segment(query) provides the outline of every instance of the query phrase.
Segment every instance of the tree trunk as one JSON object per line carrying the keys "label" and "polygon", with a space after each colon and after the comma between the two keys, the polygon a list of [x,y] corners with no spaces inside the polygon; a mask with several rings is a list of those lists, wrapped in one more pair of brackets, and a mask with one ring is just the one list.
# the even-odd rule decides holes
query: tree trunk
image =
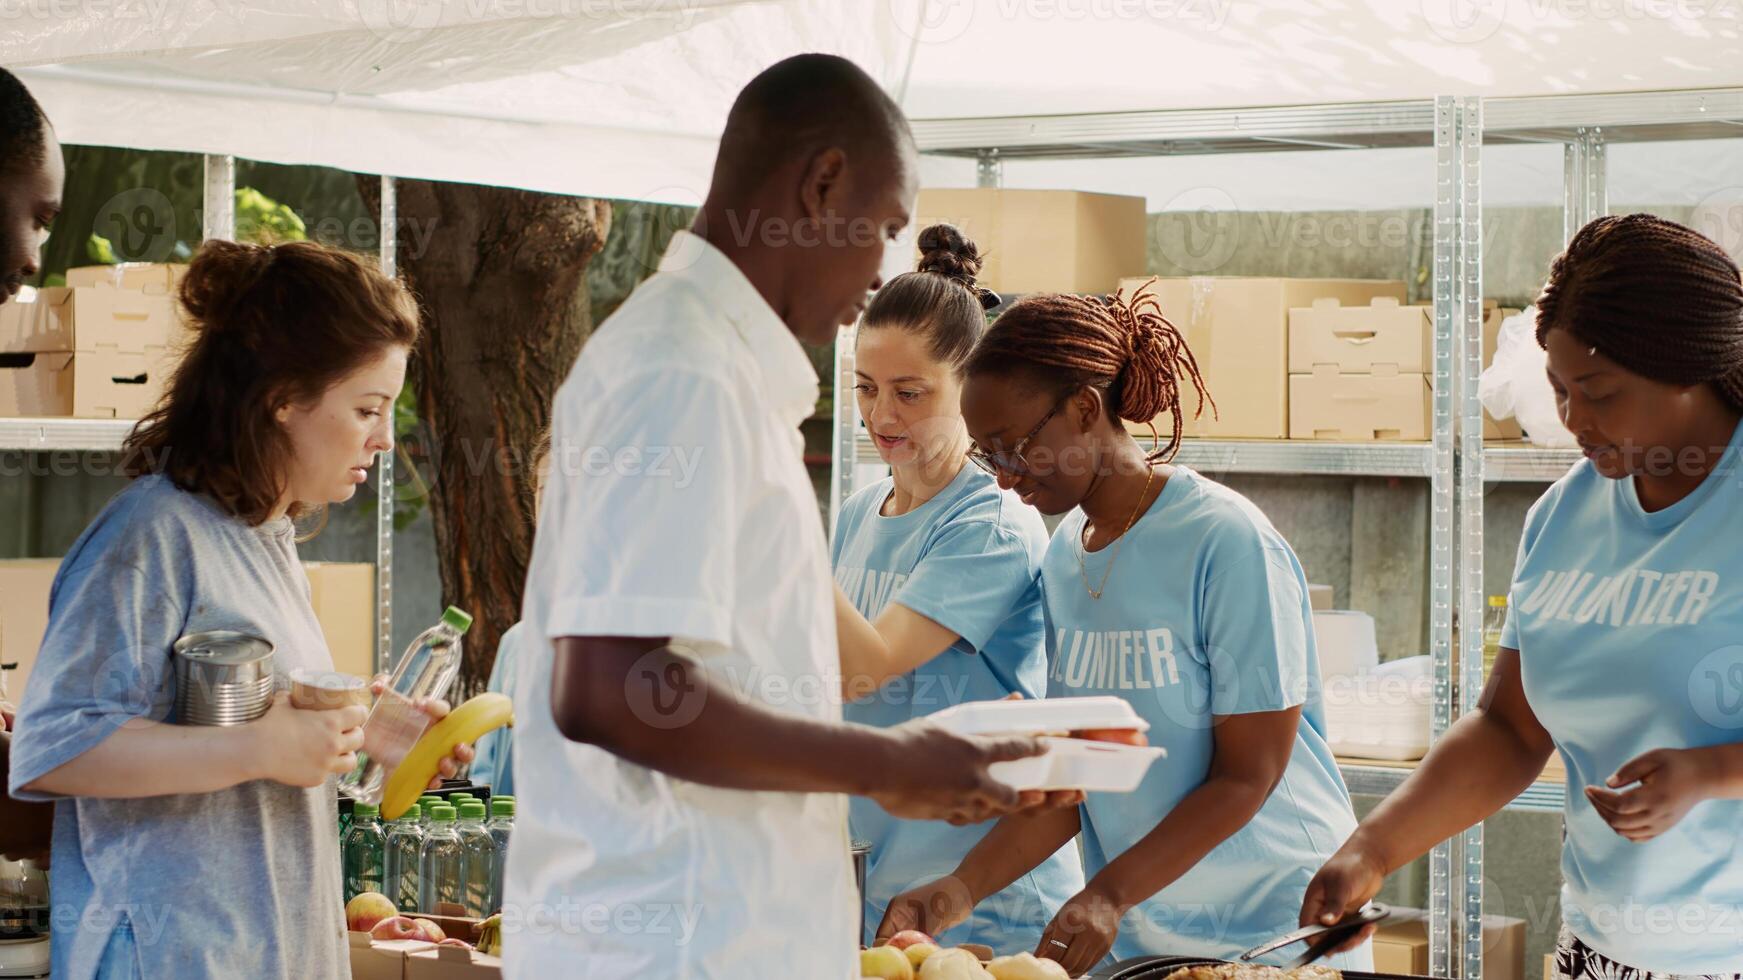
{"label": "tree trunk", "polygon": [[[585,272],[589,261],[603,246],[610,226],[611,206],[604,201],[473,185],[405,179],[397,182],[399,270],[422,306],[424,329],[409,372],[427,445],[409,448],[427,480],[445,603],[462,607],[475,616],[461,673],[461,696],[478,692],[486,684],[501,634],[518,621],[533,536],[531,449],[549,422],[552,400],[591,329]],[[359,175],[358,186],[371,210],[379,209],[379,179]]]}

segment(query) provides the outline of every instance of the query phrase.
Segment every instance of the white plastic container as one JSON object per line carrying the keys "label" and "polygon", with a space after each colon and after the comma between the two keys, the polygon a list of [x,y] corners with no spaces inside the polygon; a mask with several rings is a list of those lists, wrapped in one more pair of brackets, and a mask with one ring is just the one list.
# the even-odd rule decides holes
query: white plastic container
{"label": "white plastic container", "polygon": [[1429,658],[1421,657],[1391,662],[1358,677],[1326,678],[1324,698],[1328,745],[1337,756],[1392,761],[1409,761],[1424,758],[1429,747],[1433,686]]}
{"label": "white plastic container", "polygon": [[1361,611],[1321,610],[1311,614],[1323,677],[1356,676],[1373,670],[1379,663],[1375,620],[1369,614]]}
{"label": "white plastic container", "polygon": [[1144,732],[1150,727],[1123,699],[1109,696],[1034,700],[970,702],[948,708],[929,716],[936,724],[958,733],[973,735],[1041,735],[1048,751],[1032,758],[994,764],[989,771],[994,777],[1018,790],[1075,790],[1123,793],[1136,789],[1153,763],[1167,754],[1161,747],[1135,746],[1052,735],[1087,729],[1126,729]]}

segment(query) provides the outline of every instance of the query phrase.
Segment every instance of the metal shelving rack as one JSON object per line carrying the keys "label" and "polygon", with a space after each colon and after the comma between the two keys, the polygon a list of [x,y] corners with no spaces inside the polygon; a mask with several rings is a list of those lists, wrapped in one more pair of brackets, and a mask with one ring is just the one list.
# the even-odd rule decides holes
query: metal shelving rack
{"label": "metal shelving rack", "polygon": [[[1475,393],[1481,366],[1482,274],[1481,150],[1484,143],[1563,145],[1566,234],[1607,211],[1606,147],[1613,142],[1743,137],[1743,88],[1690,91],[1491,99],[1456,97],[1380,103],[961,119],[916,120],[913,127],[921,152],[975,159],[980,186],[999,186],[1003,160],[1134,157],[1429,146],[1435,150],[1433,287],[1435,388],[1432,442],[1418,445],[1343,444],[1188,440],[1177,459],[1211,473],[1273,473],[1420,477],[1430,480],[1431,644],[1435,683],[1434,739],[1475,704],[1483,683],[1481,649],[1484,485],[1500,481],[1552,483],[1580,459],[1576,452],[1511,445],[1491,445],[1461,434],[1482,432],[1482,410]],[[1430,853],[1430,970],[1434,975],[1481,980],[1482,825]],[[879,462],[850,397],[836,397],[831,519],[854,488],[855,464]],[[1406,766],[1350,765],[1343,770],[1353,792],[1383,794],[1394,790],[1413,771]],[[1560,813],[1566,791],[1562,782],[1540,779],[1511,805],[1515,809]],[[853,385],[851,333],[844,331],[837,346],[837,391]],[[1454,677],[1454,639],[1459,643],[1459,676]]]}
{"label": "metal shelving rack", "polygon": [[[136,423],[132,420],[65,418],[0,418],[0,449],[42,452],[118,452]],[[393,461],[391,452],[378,459],[377,599],[378,629],[375,669],[379,672],[389,663],[392,625]],[[235,161],[232,156],[206,155],[204,162],[202,223],[203,239],[230,239],[234,237]],[[382,266],[389,275],[395,274],[395,210],[393,177],[382,177]]]}

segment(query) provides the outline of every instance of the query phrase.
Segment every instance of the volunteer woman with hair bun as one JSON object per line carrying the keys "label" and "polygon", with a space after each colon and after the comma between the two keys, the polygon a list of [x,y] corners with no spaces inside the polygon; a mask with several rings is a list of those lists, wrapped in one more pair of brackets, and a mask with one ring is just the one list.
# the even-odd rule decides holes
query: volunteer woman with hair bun
{"label": "volunteer woman with hair bun", "polygon": [[[113,498],[69,550],[52,587],[47,632],[17,719],[9,789],[19,799],[57,800],[52,853],[53,975],[59,980],[92,978],[296,978],[349,976],[338,851],[335,776],[354,768],[366,709],[296,710],[281,691],[263,718],[235,728],[174,724],[172,645],[188,633],[233,629],[274,643],[275,673],[333,667],[297,553],[294,519],[353,496],[377,454],[392,449],[392,410],[419,327],[416,306],[404,288],[355,256],[308,242],[263,247],[209,241],[190,264],[178,293],[194,335],[160,405],[127,439],[122,466],[133,482]],[[445,775],[472,753],[463,747],[442,765]],[[425,709],[440,718],[447,705],[432,701]]]}
{"label": "volunteer woman with hair bun", "polygon": [[[1088,972],[1112,951],[1116,959],[1158,954],[1228,958],[1292,931],[1310,876],[1356,826],[1348,796],[1324,737],[1319,675],[1305,577],[1288,544],[1256,507],[1237,493],[1169,460],[1180,442],[1185,387],[1205,396],[1193,356],[1147,292],[1104,300],[1057,294],[1027,297],[1002,314],[969,357],[962,405],[975,461],[1042,514],[1063,514],[1041,566],[1049,645],[1048,696],[1123,696],[1149,724],[1148,740],[1167,749],[1133,794],[1091,793],[1083,806],[999,823],[948,877],[896,898],[884,928],[946,926],[1081,833],[1088,883],[1059,910],[1034,952],[1060,962],[1073,977]],[[1147,421],[1166,411],[1175,417],[1167,444],[1148,454],[1126,430],[1121,420]],[[1372,969],[1365,946],[1332,963],[1346,969]],[[1274,963],[1301,951],[1298,946],[1265,958]]]}
{"label": "volunteer woman with hair bun", "polygon": [[[1040,517],[967,460],[968,441],[959,408],[964,363],[986,326],[985,308],[999,299],[975,284],[981,261],[977,247],[951,225],[936,225],[921,232],[918,270],[892,278],[874,295],[855,334],[856,395],[862,417],[892,476],[857,492],[840,510],[832,547],[843,663],[849,689],[846,720],[885,728],[961,702],[1044,695],[1046,664],[1038,570],[1048,537]],[[855,799],[851,813],[853,836],[870,843],[865,902],[868,928],[877,926],[892,895],[948,872],[986,833],[989,827],[897,820],[870,801]],[[1065,842],[939,938],[944,944],[981,943],[1002,951],[1033,948],[1053,911],[1083,885],[1077,850]]]}
{"label": "volunteer woman with hair bun", "polygon": [[1688,228],[1645,214],[1602,217],[1582,228],[1552,265],[1537,307],[1537,332],[1563,418],[1587,456],[1535,503],[1525,521],[1499,655],[1478,709],[1455,723],[1408,782],[1376,809],[1316,878],[1301,913],[1305,922],[1338,915],[1375,895],[1387,874],[1503,807],[1536,779],[1552,752],[1559,752],[1568,771],[1558,975],[1569,980],[1737,975],[1743,971],[1743,767],[1743,485],[1738,466],[1743,447],[1743,287],[1738,268],[1716,244]]}

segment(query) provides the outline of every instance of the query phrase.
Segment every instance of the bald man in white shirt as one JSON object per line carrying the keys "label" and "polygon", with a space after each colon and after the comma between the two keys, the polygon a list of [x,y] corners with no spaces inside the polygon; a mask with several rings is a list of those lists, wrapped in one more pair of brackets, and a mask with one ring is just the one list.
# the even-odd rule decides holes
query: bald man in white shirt
{"label": "bald man in white shirt", "polygon": [[857,978],[858,921],[843,793],[870,796],[896,816],[969,822],[1071,799],[1017,793],[988,774],[990,764],[1040,753],[1035,739],[966,739],[920,723],[883,730],[842,723],[834,591],[798,426],[813,411],[819,383],[800,342],[825,345],[856,318],[878,285],[884,249],[908,224],[917,190],[917,155],[902,113],[866,74],[840,58],[807,54],[772,66],[742,91],[726,123],[711,188],[692,231],[677,235],[660,267],[591,338],[555,401],[552,469],[528,582],[525,617],[530,633],[518,680],[516,781],[520,791],[504,921],[507,976],[618,978]]}

